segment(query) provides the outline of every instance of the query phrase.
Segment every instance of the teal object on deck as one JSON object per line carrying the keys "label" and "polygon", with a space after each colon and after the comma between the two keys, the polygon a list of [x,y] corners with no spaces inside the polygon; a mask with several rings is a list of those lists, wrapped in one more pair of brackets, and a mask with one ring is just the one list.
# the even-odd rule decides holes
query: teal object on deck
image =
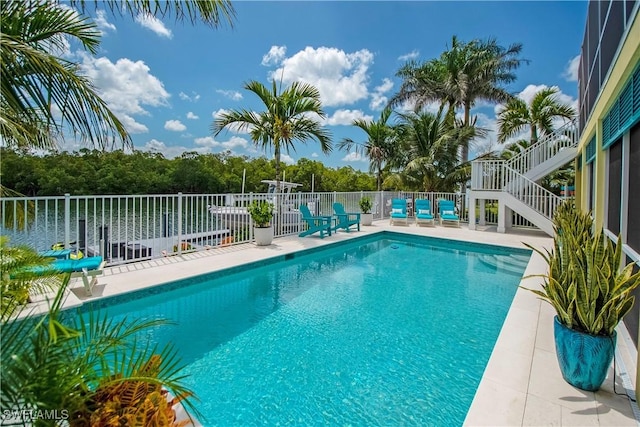
{"label": "teal object on deck", "polygon": [[309,209],[307,205],[300,205],[300,211],[302,215],[302,220],[307,223],[307,230],[303,231],[299,233],[299,237],[304,237],[315,233],[319,233],[321,238],[324,238],[325,233],[331,237],[332,229],[331,225],[332,221],[332,216],[312,216]]}
{"label": "teal object on deck", "polygon": [[358,231],[360,231],[360,218],[361,214],[358,212],[346,212],[344,207],[342,203],[336,202],[333,205],[334,213],[336,220],[336,224],[333,230],[343,229],[348,232],[350,231],[350,227],[355,225]]}
{"label": "teal object on deck", "polygon": [[555,315],[554,322],[554,335],[558,360],[563,377],[568,383],[583,390],[590,391],[598,390],[606,378],[607,373],[613,359],[616,340],[616,333],[612,336],[596,336],[573,330],[562,324]]}
{"label": "teal object on deck", "polygon": [[48,250],[41,253],[40,254],[41,256],[49,258],[62,259],[69,259],[72,251],[69,249],[64,249],[60,250]]}

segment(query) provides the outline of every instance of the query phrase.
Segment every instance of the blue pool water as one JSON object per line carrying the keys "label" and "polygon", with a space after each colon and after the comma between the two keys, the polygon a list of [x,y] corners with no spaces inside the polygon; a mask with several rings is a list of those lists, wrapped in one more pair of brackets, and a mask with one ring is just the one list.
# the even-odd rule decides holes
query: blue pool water
{"label": "blue pool water", "polygon": [[196,405],[205,417],[203,425],[409,425],[462,425],[523,271],[502,271],[482,260],[495,255],[507,259],[514,252],[522,258],[531,252],[388,233],[381,236],[362,238],[330,248],[287,256],[260,266],[203,276],[155,288],[152,294],[123,303],[102,302],[110,316],[134,318],[168,318],[176,323],[147,332],[149,342],[173,342],[186,364],[187,384],[201,400]]}

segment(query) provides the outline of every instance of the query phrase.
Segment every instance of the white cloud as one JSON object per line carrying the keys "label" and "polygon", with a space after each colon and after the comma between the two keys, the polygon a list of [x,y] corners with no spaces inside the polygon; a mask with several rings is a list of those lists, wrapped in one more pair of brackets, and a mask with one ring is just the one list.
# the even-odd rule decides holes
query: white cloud
{"label": "white cloud", "polygon": [[178,120],[169,120],[165,122],[164,129],[172,131],[176,131],[179,132],[183,131],[187,129],[185,125]]}
{"label": "white cloud", "polygon": [[143,151],[162,153],[165,157],[170,159],[181,156],[185,152],[197,152],[201,154],[205,154],[211,152],[210,147],[196,147],[174,146],[168,146],[163,142],[159,141],[155,139],[152,139],[139,149]]}
{"label": "white cloud", "polygon": [[160,107],[169,105],[168,100],[170,96],[165,89],[161,81],[151,74],[148,66],[142,61],[134,62],[126,58],[121,58],[115,63],[104,57],[96,58],[82,53],[80,66],[85,74],[99,90],[102,99],[106,101],[110,108],[125,125],[130,133],[140,133],[149,131],[145,125],[138,123],[133,116],[150,114],[143,106]]}
{"label": "white cloud", "polygon": [[201,147],[209,147],[213,149],[228,150],[232,150],[238,148],[244,149],[250,144],[246,139],[236,136],[232,136],[229,140],[225,141],[218,141],[210,136],[206,136],[208,137],[197,138],[194,140],[195,144]]}
{"label": "white cloud", "polygon": [[568,61],[568,62],[563,73],[563,77],[570,82],[578,82],[578,75],[581,55],[578,55]]}
{"label": "white cloud", "polygon": [[372,121],[374,116],[366,115],[360,110],[338,109],[330,116],[325,120],[325,124],[334,126],[335,125],[351,125],[353,121],[357,119],[361,119],[367,121]]}
{"label": "white cloud", "polygon": [[221,94],[226,97],[235,101],[237,101],[243,99],[243,95],[240,93],[236,91],[230,90],[216,90],[216,92]]}
{"label": "white cloud", "polygon": [[194,102],[198,101],[200,99],[200,95],[194,92],[191,96],[183,92],[180,92],[178,95],[181,100],[189,101]]}
{"label": "white cloud", "polygon": [[342,161],[349,162],[356,162],[358,161],[365,162],[368,160],[359,153],[354,151],[349,153],[341,159]]}
{"label": "white cloud", "polygon": [[296,163],[296,162],[293,158],[286,154],[281,154],[280,158],[281,162],[286,163],[284,164],[292,165]]}
{"label": "white cloud", "polygon": [[316,49],[307,46],[305,49],[282,61],[282,67],[271,73],[271,78],[279,81],[280,79],[287,84],[297,81],[307,82],[318,88],[324,106],[334,106],[352,104],[369,96],[367,87],[368,77],[367,73],[372,62],[374,56],[370,51],[363,49],[349,54],[336,48],[321,47]]}
{"label": "white cloud", "polygon": [[279,65],[284,58],[286,53],[286,46],[272,46],[267,54],[264,55],[261,62],[261,65],[266,66],[275,65]]}
{"label": "white cloud", "polygon": [[172,31],[165,26],[160,20],[151,15],[140,14],[135,18],[135,22],[157,34],[158,36],[167,38],[171,39],[173,36]]}
{"label": "white cloud", "polygon": [[105,10],[97,10],[96,15],[95,22],[98,28],[103,35],[110,31],[116,31],[116,26],[107,20],[107,15]]}
{"label": "white cloud", "polygon": [[200,119],[199,118],[199,116],[190,111],[187,114],[187,119],[194,120]]}
{"label": "white cloud", "polygon": [[231,110],[228,110],[220,108],[212,113],[212,116],[215,120],[224,114],[229,112]]}
{"label": "white cloud", "polygon": [[389,91],[393,88],[394,84],[390,79],[384,77],[382,84],[374,88],[374,91],[371,96],[370,108],[374,110],[382,110],[386,106],[388,102],[388,98],[384,94]]}
{"label": "white cloud", "polygon": [[415,59],[419,56],[419,52],[418,50],[414,50],[406,54],[404,54],[398,57],[398,60],[401,61],[406,61],[410,60]]}
{"label": "white cloud", "polygon": [[313,158],[317,158],[319,157],[318,153],[314,152],[311,154],[312,159]]}

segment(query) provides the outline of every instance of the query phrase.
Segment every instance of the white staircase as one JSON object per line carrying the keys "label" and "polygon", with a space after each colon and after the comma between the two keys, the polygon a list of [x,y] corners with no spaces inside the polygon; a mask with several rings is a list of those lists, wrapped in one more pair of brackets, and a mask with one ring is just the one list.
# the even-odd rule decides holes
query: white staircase
{"label": "white staircase", "polygon": [[[574,120],[551,134],[546,136],[522,152],[508,160],[481,160],[472,162],[472,174],[469,206],[475,206],[475,200],[498,200],[499,205],[498,218],[498,232],[505,232],[510,226],[510,211],[514,211],[548,234],[553,235],[552,219],[556,208],[563,200],[535,182],[574,159],[577,153],[578,137]],[[469,211],[469,228],[475,230],[475,208]],[[482,224],[485,212],[481,212],[480,219]]]}

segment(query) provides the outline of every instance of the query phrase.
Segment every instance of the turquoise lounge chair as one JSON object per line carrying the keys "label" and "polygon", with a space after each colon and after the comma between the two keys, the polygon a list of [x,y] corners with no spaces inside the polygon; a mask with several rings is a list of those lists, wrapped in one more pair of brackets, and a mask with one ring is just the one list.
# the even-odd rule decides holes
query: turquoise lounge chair
{"label": "turquoise lounge chair", "polygon": [[333,204],[334,214],[336,218],[336,224],[333,230],[343,229],[349,233],[351,226],[356,225],[359,232],[360,230],[360,218],[361,214],[358,212],[346,212],[342,203],[336,202]]}
{"label": "turquoise lounge chair", "polygon": [[407,205],[407,201],[404,199],[392,199],[391,211],[390,216],[390,224],[393,225],[397,222],[403,222],[404,224],[408,224]]}
{"label": "turquoise lounge chair", "polygon": [[416,199],[415,204],[415,211],[416,225],[420,226],[420,225],[424,224],[435,225],[434,217],[432,209],[431,210],[430,200],[426,199]]}
{"label": "turquoise lounge chair", "polygon": [[70,273],[72,278],[82,278],[83,284],[87,295],[91,296],[93,288],[97,284],[98,280],[96,276],[102,274],[105,262],[101,256],[96,256],[77,259],[55,259],[47,266],[31,268],[30,271],[39,274],[50,273],[54,274],[59,273]]}
{"label": "turquoise lounge chair", "polygon": [[459,227],[460,225],[460,219],[456,212],[456,208],[454,202],[449,200],[441,200],[438,202],[439,210],[440,223],[442,226],[444,222],[448,223],[452,223]]}
{"label": "turquoise lounge chair", "polygon": [[302,215],[302,218],[307,224],[308,229],[299,233],[299,237],[303,237],[319,232],[321,238],[324,238],[325,233],[330,236],[332,231],[332,216],[312,216],[308,207],[309,206],[302,204],[304,205],[300,205],[300,211]]}

